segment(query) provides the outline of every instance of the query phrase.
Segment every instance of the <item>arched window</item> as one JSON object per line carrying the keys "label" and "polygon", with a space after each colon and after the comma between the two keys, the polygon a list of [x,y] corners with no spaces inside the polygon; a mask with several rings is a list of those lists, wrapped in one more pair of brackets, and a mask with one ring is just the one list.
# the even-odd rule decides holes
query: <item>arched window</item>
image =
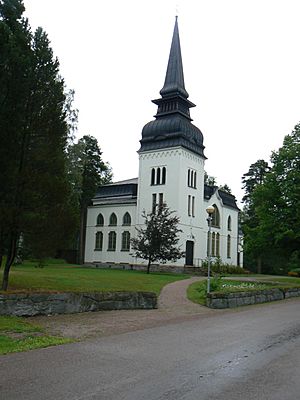
{"label": "arched window", "polygon": [[121,250],[124,251],[129,251],[130,249],[130,232],[128,231],[124,231],[122,234],[122,245]]}
{"label": "arched window", "polygon": [[101,232],[97,232],[95,238],[95,250],[102,251],[103,243],[103,233]]}
{"label": "arched window", "polygon": [[154,185],[155,183],[155,170],[156,169],[152,168],[151,173],[151,185]]}
{"label": "arched window", "polygon": [[220,257],[220,235],[218,232],[216,235],[216,256],[219,257]]}
{"label": "arched window", "polygon": [[212,240],[211,247],[212,245],[211,250],[212,248],[211,252],[212,257],[213,256],[217,255],[215,253],[215,232],[213,232],[212,235]]}
{"label": "arched window", "polygon": [[157,168],[156,175],[156,183],[158,186],[161,182],[161,169],[159,168]]}
{"label": "arched window", "polygon": [[166,167],[163,167],[162,170],[162,184],[165,184],[166,182]]}
{"label": "arched window", "polygon": [[126,226],[130,226],[131,224],[131,217],[129,213],[127,212],[126,212],[123,217],[123,225]]}
{"label": "arched window", "polygon": [[188,169],[188,176],[187,183],[189,187],[190,185],[190,169]]}
{"label": "arched window", "polygon": [[228,217],[227,226],[227,228],[230,232],[231,230],[231,216]]}
{"label": "arched window", "polygon": [[227,237],[227,258],[231,258],[231,237],[229,234]]}
{"label": "arched window", "polygon": [[103,226],[104,224],[104,218],[102,214],[100,213],[97,217],[97,226]]}
{"label": "arched window", "polygon": [[116,226],[117,224],[117,217],[115,213],[113,213],[110,215],[109,224],[111,226]]}
{"label": "arched window", "polygon": [[108,251],[115,251],[116,249],[116,232],[112,231],[110,233],[109,231],[108,240]]}
{"label": "arched window", "polygon": [[220,226],[220,214],[217,206],[215,205],[213,205],[214,209],[214,211],[212,215],[212,226],[215,227],[219,228]]}

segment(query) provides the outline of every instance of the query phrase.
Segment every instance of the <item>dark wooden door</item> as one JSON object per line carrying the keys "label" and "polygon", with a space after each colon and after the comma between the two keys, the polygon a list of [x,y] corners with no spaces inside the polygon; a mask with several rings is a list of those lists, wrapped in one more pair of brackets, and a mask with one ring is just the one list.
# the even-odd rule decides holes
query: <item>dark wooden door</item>
{"label": "dark wooden door", "polygon": [[194,242],[192,241],[187,241],[186,244],[186,259],[185,264],[188,265],[193,265],[194,253]]}

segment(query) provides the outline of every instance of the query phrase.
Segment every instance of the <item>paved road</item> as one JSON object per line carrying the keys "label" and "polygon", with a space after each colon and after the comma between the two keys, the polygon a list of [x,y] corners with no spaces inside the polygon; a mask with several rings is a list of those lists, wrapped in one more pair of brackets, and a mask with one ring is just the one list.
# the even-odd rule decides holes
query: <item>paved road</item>
{"label": "paved road", "polygon": [[298,399],[300,391],[300,298],[207,314],[195,315],[188,320],[111,336],[90,339],[84,342],[4,356],[0,358],[0,398],[4,400],[163,400],[233,400],[237,399],[280,400]]}

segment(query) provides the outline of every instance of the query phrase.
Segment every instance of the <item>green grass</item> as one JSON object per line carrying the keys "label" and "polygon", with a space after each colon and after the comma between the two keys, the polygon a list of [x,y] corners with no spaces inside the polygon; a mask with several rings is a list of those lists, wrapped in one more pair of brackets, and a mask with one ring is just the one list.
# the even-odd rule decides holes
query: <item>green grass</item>
{"label": "green grass", "polygon": [[[10,273],[9,286],[9,292],[68,292],[72,291],[76,292],[95,291],[150,291],[159,294],[163,286],[169,283],[179,280],[187,278],[189,275],[179,274],[155,273],[147,274],[141,271],[101,269],[87,268],[65,264],[49,264],[43,268],[36,268],[36,263],[27,261],[24,265],[13,266]],[[0,280],[2,276],[2,272],[0,270]]]}
{"label": "green grass", "polygon": [[195,303],[203,305],[206,305],[206,295],[207,281],[205,280],[203,281],[195,282],[188,287],[187,292],[187,296],[189,300]]}
{"label": "green grass", "polygon": [[32,324],[19,317],[0,316],[0,355],[16,352],[26,351],[34,349],[73,342],[71,341],[73,340],[64,338],[50,336],[46,334],[41,327]]}

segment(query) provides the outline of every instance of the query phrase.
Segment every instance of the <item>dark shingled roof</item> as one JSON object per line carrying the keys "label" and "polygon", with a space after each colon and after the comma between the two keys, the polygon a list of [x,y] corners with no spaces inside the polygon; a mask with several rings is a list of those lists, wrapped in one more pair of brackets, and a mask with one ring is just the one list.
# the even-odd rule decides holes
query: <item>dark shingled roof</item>
{"label": "dark shingled roof", "polygon": [[115,198],[113,199],[122,201],[136,199],[137,195],[137,191],[138,185],[137,183],[138,179],[134,177],[134,179],[123,181],[118,182],[101,186],[98,190],[93,200],[99,200],[111,198]]}
{"label": "dark shingled roof", "polygon": [[228,193],[221,190],[216,186],[210,186],[205,184],[204,187],[204,199],[209,200],[216,191],[218,190],[219,196],[220,196],[222,201],[225,206],[230,207],[234,209],[239,210],[239,209],[236,203],[236,199],[234,195]]}
{"label": "dark shingled roof", "polygon": [[162,97],[153,101],[158,107],[157,113],[154,120],[146,124],[142,131],[141,147],[139,152],[181,146],[191,151],[204,157],[203,135],[199,129],[191,123],[190,113],[189,108],[196,106],[188,100],[189,95],[185,88],[178,25],[176,17],[171,47],[164,85],[160,92]]}

